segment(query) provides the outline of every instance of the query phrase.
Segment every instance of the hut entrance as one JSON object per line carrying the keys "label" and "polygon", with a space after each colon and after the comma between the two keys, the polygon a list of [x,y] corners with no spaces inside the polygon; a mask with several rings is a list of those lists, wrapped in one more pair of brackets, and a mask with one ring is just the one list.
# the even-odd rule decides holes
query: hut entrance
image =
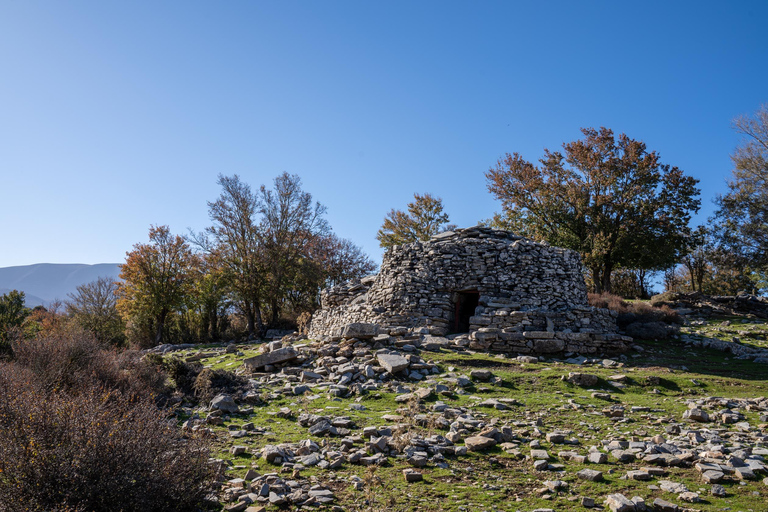
{"label": "hut entrance", "polygon": [[451,325],[452,333],[465,333],[469,332],[470,322],[470,317],[474,316],[476,308],[479,304],[479,291],[462,291],[453,294],[454,309],[454,313]]}

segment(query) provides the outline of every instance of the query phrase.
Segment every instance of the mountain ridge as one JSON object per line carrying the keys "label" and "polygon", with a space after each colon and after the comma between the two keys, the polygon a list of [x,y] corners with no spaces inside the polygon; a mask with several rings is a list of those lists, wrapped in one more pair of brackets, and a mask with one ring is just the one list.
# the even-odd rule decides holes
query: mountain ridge
{"label": "mountain ridge", "polygon": [[29,265],[5,267],[0,267],[0,295],[15,289],[24,292],[27,306],[32,307],[39,305],[45,305],[55,300],[67,300],[69,293],[75,293],[78,286],[94,281],[100,277],[105,277],[118,280],[120,263],[84,264],[65,264],[40,263]]}

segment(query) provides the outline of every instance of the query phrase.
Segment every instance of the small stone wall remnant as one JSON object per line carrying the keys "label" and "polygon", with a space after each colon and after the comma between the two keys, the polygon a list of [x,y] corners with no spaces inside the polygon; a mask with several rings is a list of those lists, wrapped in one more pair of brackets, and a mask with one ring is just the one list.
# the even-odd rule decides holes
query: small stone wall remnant
{"label": "small stone wall remnant", "polygon": [[505,231],[481,227],[473,227],[440,234],[425,242],[416,242],[390,248],[385,254],[380,272],[355,283],[347,283],[325,290],[321,295],[321,309],[313,315],[309,332],[310,337],[338,339],[345,325],[357,322],[378,324],[380,333],[396,328],[442,336],[452,333],[468,332],[470,348],[503,353],[614,352],[623,351],[629,338],[618,335],[614,316],[607,310],[589,307],[579,253],[532,241]]}

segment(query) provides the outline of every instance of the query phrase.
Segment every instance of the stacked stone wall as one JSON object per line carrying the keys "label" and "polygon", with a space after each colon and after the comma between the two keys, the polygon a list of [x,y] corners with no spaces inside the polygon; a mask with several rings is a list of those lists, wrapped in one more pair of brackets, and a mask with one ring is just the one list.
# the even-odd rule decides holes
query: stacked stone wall
{"label": "stacked stone wall", "polygon": [[347,283],[324,291],[321,296],[321,309],[313,315],[309,335],[316,338],[337,337],[345,325],[356,322],[375,323],[384,331],[395,328],[419,329],[434,335],[447,335],[455,325],[457,295],[470,293],[477,295],[478,305],[469,319],[469,338],[474,348],[490,351],[526,353],[567,351],[585,352],[616,351],[627,339],[616,334],[615,318],[607,311],[589,307],[579,254],[573,251],[535,242],[504,231],[476,227],[442,234],[427,242],[419,242],[393,247],[386,252],[379,274],[354,283]]}

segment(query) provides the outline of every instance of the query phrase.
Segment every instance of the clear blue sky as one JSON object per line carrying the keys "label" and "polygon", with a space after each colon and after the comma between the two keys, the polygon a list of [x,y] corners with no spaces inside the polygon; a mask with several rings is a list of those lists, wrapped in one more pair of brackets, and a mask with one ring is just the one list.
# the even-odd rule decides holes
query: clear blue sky
{"label": "clear blue sky", "polygon": [[382,255],[374,236],[390,208],[404,208],[416,191],[441,196],[452,221],[463,227],[487,218],[500,207],[486,190],[484,173],[503,153],[518,151],[530,160],[581,136],[579,128],[605,126],[646,142],[663,159],[701,180],[703,209],[696,221],[704,222],[731,171],[729,155],[739,140],[729,122],[768,101],[768,5],[767,1],[709,2],[443,1],[186,1],[134,2],[0,0],[0,267],[44,262],[69,263],[121,262],[134,243],[146,241],[149,224],[167,224],[177,234],[209,225],[206,202],[218,197],[217,174],[238,174],[255,188],[285,171],[301,175],[305,189],[328,208],[328,221],[340,236],[352,239],[378,261]]}

